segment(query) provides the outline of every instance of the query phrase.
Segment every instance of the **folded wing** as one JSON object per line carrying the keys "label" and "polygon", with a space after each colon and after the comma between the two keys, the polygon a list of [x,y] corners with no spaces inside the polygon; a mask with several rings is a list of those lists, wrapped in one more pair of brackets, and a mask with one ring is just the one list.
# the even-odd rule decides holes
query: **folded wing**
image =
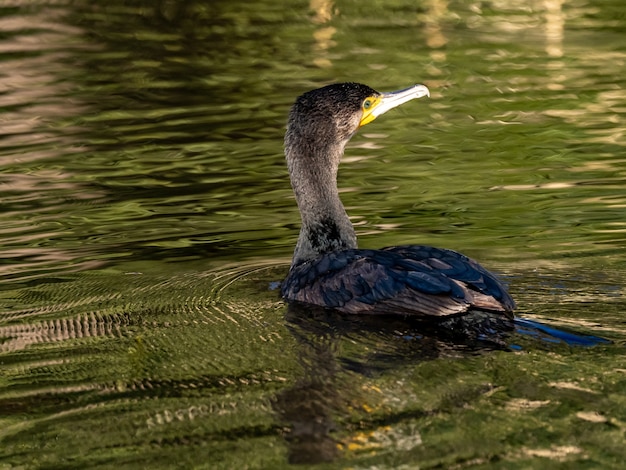
{"label": "folded wing", "polygon": [[289,300],[326,307],[353,314],[390,314],[443,317],[462,313],[472,309],[499,312],[511,318],[515,304],[503,285],[491,273],[474,261],[454,251],[423,246],[400,246],[377,250],[348,250],[330,253],[292,268],[281,289],[283,297]]}

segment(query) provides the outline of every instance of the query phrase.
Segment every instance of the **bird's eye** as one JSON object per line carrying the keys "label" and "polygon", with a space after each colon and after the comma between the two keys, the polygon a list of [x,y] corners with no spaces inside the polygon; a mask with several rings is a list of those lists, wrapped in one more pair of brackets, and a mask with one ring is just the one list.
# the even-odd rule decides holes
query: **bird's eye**
{"label": "bird's eye", "polygon": [[368,98],[363,103],[363,108],[364,110],[368,110],[371,106],[372,104],[372,100]]}

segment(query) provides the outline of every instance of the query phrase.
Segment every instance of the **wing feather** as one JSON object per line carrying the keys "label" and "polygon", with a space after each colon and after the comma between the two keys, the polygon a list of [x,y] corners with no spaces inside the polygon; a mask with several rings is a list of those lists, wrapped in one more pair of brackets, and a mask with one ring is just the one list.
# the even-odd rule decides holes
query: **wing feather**
{"label": "wing feather", "polygon": [[421,246],[402,246],[376,250],[348,250],[331,253],[293,267],[282,286],[282,294],[286,299],[331,308],[347,313],[394,314],[441,317],[465,312],[472,308],[504,313],[510,317],[515,304],[502,284],[488,271],[473,260],[453,251]]}

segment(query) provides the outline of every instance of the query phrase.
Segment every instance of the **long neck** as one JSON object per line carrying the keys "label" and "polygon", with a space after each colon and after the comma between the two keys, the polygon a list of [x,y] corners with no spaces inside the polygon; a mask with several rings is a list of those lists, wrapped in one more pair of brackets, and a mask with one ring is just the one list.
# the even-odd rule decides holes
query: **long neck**
{"label": "long neck", "polygon": [[338,143],[322,149],[303,145],[286,146],[286,154],[291,181],[302,220],[302,224],[292,263],[292,267],[325,253],[357,247],[356,234],[338,194],[337,181],[337,172],[344,145]]}

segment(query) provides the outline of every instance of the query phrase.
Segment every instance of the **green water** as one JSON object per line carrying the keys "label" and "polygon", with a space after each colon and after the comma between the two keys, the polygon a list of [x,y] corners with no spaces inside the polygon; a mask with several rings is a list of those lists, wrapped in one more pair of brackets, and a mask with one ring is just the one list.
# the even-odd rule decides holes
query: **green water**
{"label": "green water", "polygon": [[[0,246],[0,468],[196,468],[239,469],[284,468],[296,463],[323,468],[387,469],[440,468],[623,468],[626,457],[625,287],[626,281],[626,78],[626,19],[621,1],[582,2],[369,1],[253,2],[225,1],[47,2],[17,0],[0,4]],[[580,349],[514,334],[511,351],[474,351],[415,334],[400,324],[376,329],[338,319],[293,317],[272,286],[286,274],[300,222],[282,157],[282,137],[289,104],[302,92],[334,81],[359,81],[385,92],[422,82],[431,88],[431,98],[409,103],[366,126],[351,142],[340,170],[340,191],[364,248],[411,243],[453,248],[476,258],[507,280],[522,316],[611,339],[613,344]]]}

